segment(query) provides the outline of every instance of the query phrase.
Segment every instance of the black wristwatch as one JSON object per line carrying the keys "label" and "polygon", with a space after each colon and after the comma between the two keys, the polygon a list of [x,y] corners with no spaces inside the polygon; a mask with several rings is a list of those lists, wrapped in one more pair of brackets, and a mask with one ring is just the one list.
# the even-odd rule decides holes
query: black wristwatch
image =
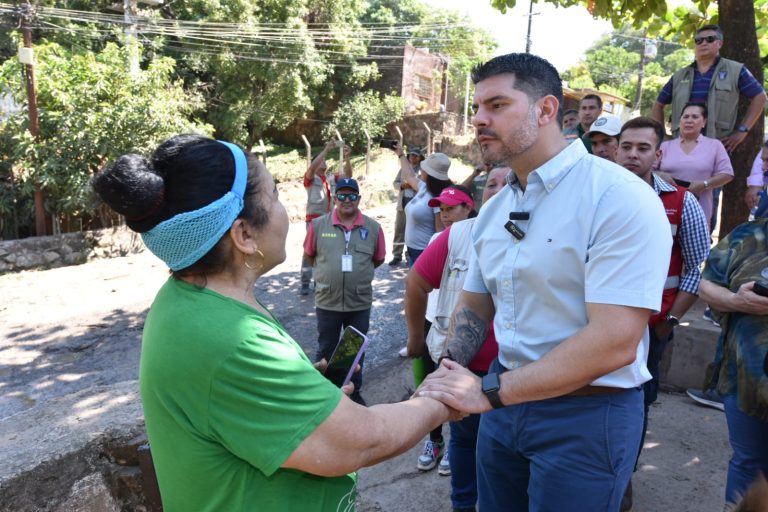
{"label": "black wristwatch", "polygon": [[680,322],[678,318],[675,316],[671,314],[667,314],[664,318],[665,321],[670,324],[670,326],[674,328],[678,326]]}
{"label": "black wristwatch", "polygon": [[494,409],[499,409],[505,407],[501,400],[499,395],[500,387],[500,383],[499,374],[494,372],[495,373],[489,373],[482,377],[482,391],[487,398]]}
{"label": "black wristwatch", "polygon": [[746,125],[739,125],[737,129],[738,132],[742,133],[746,133],[750,130],[749,129]]}

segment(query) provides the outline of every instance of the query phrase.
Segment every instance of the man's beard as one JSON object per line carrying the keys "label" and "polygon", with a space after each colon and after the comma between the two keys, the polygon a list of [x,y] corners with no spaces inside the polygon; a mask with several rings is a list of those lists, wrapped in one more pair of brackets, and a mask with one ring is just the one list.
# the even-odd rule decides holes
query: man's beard
{"label": "man's beard", "polygon": [[523,154],[531,148],[538,138],[538,123],[536,119],[536,112],[535,105],[531,105],[527,116],[516,129],[509,133],[505,139],[497,139],[501,147],[495,151],[480,147],[484,161],[496,165],[500,165],[511,166],[511,161]]}

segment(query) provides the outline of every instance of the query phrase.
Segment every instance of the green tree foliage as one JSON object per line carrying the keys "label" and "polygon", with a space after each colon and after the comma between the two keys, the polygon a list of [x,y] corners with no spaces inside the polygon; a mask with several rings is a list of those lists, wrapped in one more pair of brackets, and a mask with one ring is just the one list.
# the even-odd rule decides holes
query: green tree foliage
{"label": "green tree foliage", "polygon": [[[128,73],[126,65],[126,51],[114,44],[107,44],[102,52],[75,53],[54,43],[36,46],[40,141],[34,141],[27,130],[28,120],[26,110],[14,113],[0,126],[0,147],[10,149],[3,165],[14,170],[16,200],[26,201],[32,194],[34,183],[39,183],[46,192],[46,210],[55,216],[80,216],[93,212],[94,206],[88,186],[89,178],[106,162],[126,152],[149,153],[160,141],[173,134],[194,131],[210,134],[211,127],[189,121],[193,109],[200,106],[199,98],[188,94],[173,77],[174,61],[167,58],[154,59],[147,67],[136,74]],[[9,59],[0,68],[0,90],[8,90],[19,104],[25,104],[26,88],[21,78],[21,67],[17,60]],[[0,211],[10,211],[9,196],[3,196]]]}
{"label": "green tree foliage", "polygon": [[[561,7],[584,6],[593,16],[610,20],[616,28],[629,25],[638,30],[646,30],[648,35],[666,40],[676,40],[687,48],[693,48],[693,38],[698,27],[707,23],[719,23],[718,2],[714,0],[693,0],[688,4],[663,0],[632,2],[625,0],[542,0]],[[720,0],[720,2],[733,3],[752,2],[754,6],[757,41],[764,68],[768,68],[768,0]],[[491,4],[502,12],[516,5],[519,0],[491,0]]]}
{"label": "green tree foliage", "polygon": [[[572,88],[590,87],[615,94],[634,102],[638,81],[641,55],[644,51],[644,32],[625,25],[618,30],[604,36],[587,51],[583,60],[563,73],[563,77]],[[643,70],[643,83],[640,107],[642,113],[648,114],[660,90],[674,71],[693,62],[693,52],[673,41],[653,40],[658,53],[651,59],[647,58]]]}
{"label": "green tree foliage", "polygon": [[[305,117],[329,119],[343,100],[342,108],[334,118],[339,126],[349,123],[344,136],[359,139],[360,127],[367,126],[372,134],[380,133],[384,113],[397,118],[403,107],[392,98],[356,94],[387,70],[371,54],[379,50],[402,56],[405,43],[429,48],[450,58],[453,83],[463,85],[463,71],[489,56],[494,46],[489,33],[468,27],[465,17],[428,7],[416,0],[173,0],[157,8],[139,4],[138,40],[142,48],[139,72],[134,75],[126,71],[130,53],[123,49],[132,40],[126,37],[121,3],[110,0],[36,0],[37,16],[33,21],[33,39],[36,52],[41,131],[41,142],[35,145],[26,132],[26,116],[20,113],[0,124],[0,183],[0,214],[7,205],[26,208],[34,183],[44,187],[47,211],[56,215],[77,215],[90,209],[85,185],[88,178],[103,162],[123,152],[148,149],[168,135],[197,127],[220,138],[233,140],[251,149],[268,131],[278,131]],[[19,3],[0,6],[0,91],[9,89],[19,105],[26,105],[23,76],[15,55],[19,39]],[[346,121],[359,106],[365,125]],[[413,27],[402,29],[403,22],[413,23]]]}
{"label": "green tree foliage", "polygon": [[380,96],[377,92],[369,90],[357,93],[342,102],[333,115],[332,124],[324,129],[323,134],[326,139],[335,138],[335,130],[338,129],[343,135],[347,143],[356,148],[361,149],[366,148],[367,138],[364,132],[367,130],[372,139],[376,140],[386,133],[386,123],[400,121],[404,112],[404,102],[399,96],[393,95]]}
{"label": "green tree foliage", "polygon": [[[205,37],[185,38],[175,37],[158,44],[178,60],[187,88],[203,91],[206,105],[204,118],[216,127],[216,136],[239,142],[250,149],[268,128],[281,129],[313,108],[313,92],[328,79],[331,69],[320,55],[303,19],[311,14],[306,1],[275,0],[263,2],[244,0],[188,0],[173,3],[170,12],[165,14],[173,19],[206,23],[238,23],[239,27],[236,34],[213,30]],[[262,45],[254,43],[264,25],[274,24],[283,29],[280,35],[271,30]],[[328,14],[321,1],[314,14],[332,26],[336,22]],[[330,30],[327,43],[333,47],[339,42]]]}

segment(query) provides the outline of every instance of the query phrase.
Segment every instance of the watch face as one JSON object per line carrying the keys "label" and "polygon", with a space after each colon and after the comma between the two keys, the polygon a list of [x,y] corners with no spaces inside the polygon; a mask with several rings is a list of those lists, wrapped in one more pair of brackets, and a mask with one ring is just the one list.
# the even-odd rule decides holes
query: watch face
{"label": "watch face", "polygon": [[497,391],[500,389],[500,385],[499,378],[497,373],[487,373],[482,379],[482,390],[484,393]]}

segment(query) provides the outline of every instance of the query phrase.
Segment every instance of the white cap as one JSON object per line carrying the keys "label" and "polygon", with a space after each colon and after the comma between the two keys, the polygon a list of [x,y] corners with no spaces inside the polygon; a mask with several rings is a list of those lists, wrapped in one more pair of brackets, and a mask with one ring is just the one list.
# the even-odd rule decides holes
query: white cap
{"label": "white cap", "polygon": [[591,126],[589,131],[584,136],[589,137],[595,133],[601,133],[606,135],[615,137],[618,136],[621,131],[622,123],[617,117],[611,116],[600,116]]}

